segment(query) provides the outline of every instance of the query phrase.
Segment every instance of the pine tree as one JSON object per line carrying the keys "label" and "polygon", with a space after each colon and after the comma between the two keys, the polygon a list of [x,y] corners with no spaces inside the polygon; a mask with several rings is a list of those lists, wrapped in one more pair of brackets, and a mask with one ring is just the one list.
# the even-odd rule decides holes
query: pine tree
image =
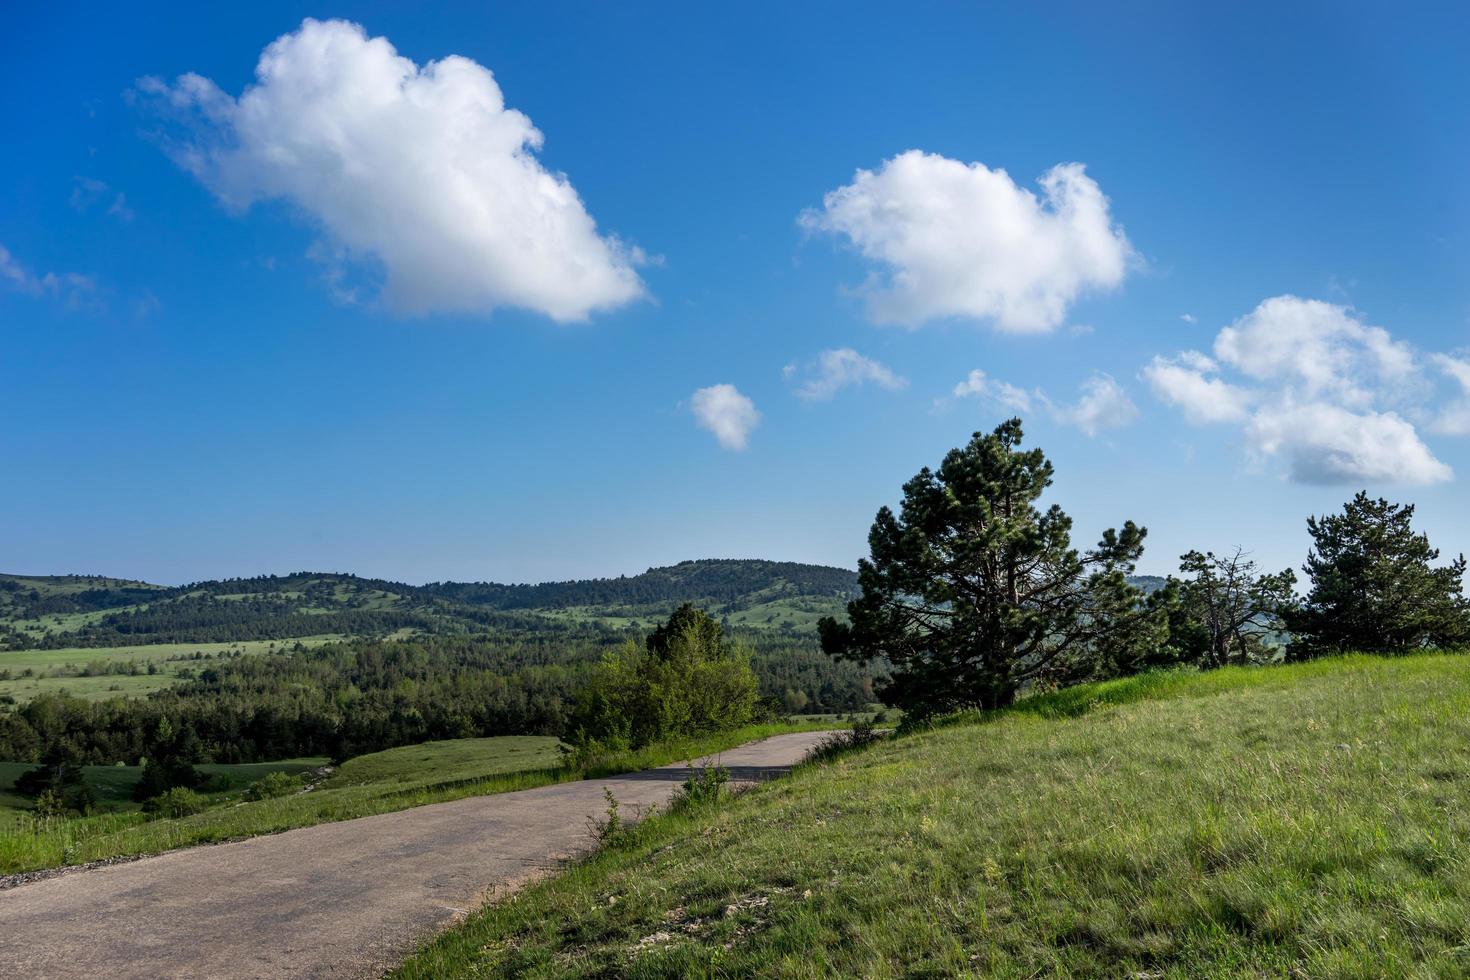
{"label": "pine tree", "polygon": [[1296,638],[1289,651],[1293,660],[1346,651],[1401,652],[1460,644],[1470,641],[1470,605],[1463,594],[1464,555],[1441,567],[1432,566],[1440,552],[1431,546],[1426,535],[1412,530],[1413,505],[1400,505],[1359,492],[1340,514],[1308,519],[1308,529],[1315,543],[1304,568],[1313,586],[1300,612],[1289,619]]}
{"label": "pine tree", "polygon": [[1181,571],[1189,577],[1179,583],[1179,601],[1172,629],[1174,643],[1189,659],[1207,668],[1265,662],[1275,657],[1280,651],[1269,642],[1271,635],[1285,630],[1285,618],[1295,609],[1295,574],[1289,569],[1274,574],[1258,573],[1256,564],[1240,549],[1223,556],[1193,551],[1181,556]]}
{"label": "pine tree", "polygon": [[872,558],[859,562],[860,597],[849,603],[847,624],[828,617],[818,623],[824,650],[837,658],[891,664],[891,679],[880,693],[885,701],[919,715],[962,707],[991,708],[1010,704],[1025,683],[1050,675],[1074,673],[1075,664],[1093,659],[1108,637],[1162,615],[1126,579],[1141,554],[1146,531],[1128,521],[1120,531],[1109,529],[1095,548],[1082,554],[1071,546],[1072,521],[1055,505],[1042,512],[1034,505],[1053,480],[1053,467],[1039,449],[1021,451],[1022,422],[1014,418],[947,454],[936,473],[925,468],[904,486],[900,516],[882,507],[868,536]]}

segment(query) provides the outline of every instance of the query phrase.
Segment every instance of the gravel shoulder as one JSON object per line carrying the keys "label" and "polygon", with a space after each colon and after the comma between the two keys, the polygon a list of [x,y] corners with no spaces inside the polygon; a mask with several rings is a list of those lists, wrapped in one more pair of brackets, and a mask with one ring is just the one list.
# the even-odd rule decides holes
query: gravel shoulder
{"label": "gravel shoulder", "polygon": [[[168,977],[360,977],[381,975],[424,940],[481,905],[487,898],[503,896],[592,847],[587,823],[605,812],[604,789],[612,790],[627,817],[667,802],[687,773],[682,764],[604,779],[565,783],[320,825],[228,844],[200,847],[32,882],[0,892],[0,976],[141,978]],[[826,734],[793,732],[746,744],[717,756],[735,781],[758,781],[780,775],[804,758]]]}

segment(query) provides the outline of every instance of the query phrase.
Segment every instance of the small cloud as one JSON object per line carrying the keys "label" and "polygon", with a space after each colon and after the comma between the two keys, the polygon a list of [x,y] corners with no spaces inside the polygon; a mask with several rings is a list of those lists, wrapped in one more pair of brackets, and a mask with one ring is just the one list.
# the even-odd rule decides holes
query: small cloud
{"label": "small cloud", "polygon": [[734,451],[742,451],[747,448],[750,433],[758,426],[761,417],[752,400],[742,394],[732,384],[717,384],[696,390],[691,397],[691,409],[699,426],[713,433],[722,448]]}
{"label": "small cloud", "polygon": [[39,275],[22,265],[5,246],[0,245],[0,283],[19,293],[38,298],[49,298],[59,301],[67,311],[99,312],[104,307],[97,282],[93,277],[75,272],[47,272]]}
{"label": "small cloud", "polygon": [[1190,324],[1194,324],[1197,322],[1197,318],[1193,314],[1187,313],[1182,313],[1179,318],[1184,322]]}
{"label": "small cloud", "polygon": [[90,177],[76,176],[73,180],[73,185],[69,200],[70,206],[79,212],[84,213],[110,199],[105,210],[105,214],[123,221],[131,221],[135,215],[131,208],[127,205],[125,195],[120,192],[113,192],[105,182]]}
{"label": "small cloud", "polygon": [[1109,374],[1097,373],[1083,383],[1081,396],[1075,404],[1053,407],[1053,415],[1059,423],[1074,426],[1089,436],[1094,436],[1102,430],[1127,426],[1137,419],[1139,412],[1127,393]]}
{"label": "small cloud", "polygon": [[[900,390],[908,386],[907,379],[898,375],[881,363],[862,355],[850,348],[828,349],[820,353],[815,364],[808,367],[809,378],[796,390],[797,396],[807,401],[824,401],[832,399],[840,389],[871,383],[887,390]],[[799,370],[796,364],[792,363],[783,368],[783,376],[789,380],[795,377]]]}
{"label": "small cloud", "polygon": [[1055,402],[1040,388],[1030,391],[986,376],[985,372],[975,369],[952,390],[953,399],[981,398],[1006,411],[1024,415],[1036,411],[1044,412],[1059,424],[1074,427],[1091,437],[1104,430],[1129,425],[1138,417],[1138,410],[1124,389],[1109,375],[1099,372],[1083,383],[1078,401],[1069,405]]}
{"label": "small cloud", "polygon": [[1470,355],[1460,356],[1437,354],[1430,359],[1441,373],[1455,382],[1460,390],[1460,397],[1442,408],[1431,423],[1431,430],[1442,435],[1461,436],[1470,435]]}
{"label": "small cloud", "polygon": [[108,215],[123,221],[131,221],[135,216],[134,212],[127,206],[125,195],[118,192],[107,211]]}
{"label": "small cloud", "polygon": [[134,304],[134,314],[137,319],[145,319],[161,310],[161,303],[155,294],[150,291],[146,291]]}
{"label": "small cloud", "polygon": [[75,176],[73,180],[73,185],[69,199],[69,203],[72,208],[80,212],[85,211],[97,203],[108,190],[107,184],[99,180],[82,176]]}
{"label": "small cloud", "polygon": [[1063,323],[1073,302],[1084,293],[1119,287],[1137,256],[1122,229],[1114,223],[1106,196],[1080,163],[1058,164],[1040,178],[1040,196],[1014,182],[1005,171],[911,149],[885,162],[875,171],[859,169],[850,183],[826,194],[821,207],[802,212],[798,222],[804,230],[840,235],[878,268],[863,290],[873,320],[916,327],[929,320],[958,317],[990,322],[1000,331],[1018,333],[1049,332]]}
{"label": "small cloud", "polygon": [[1033,394],[1008,383],[988,378],[983,370],[975,369],[970,371],[966,379],[955,386],[952,392],[953,398],[983,398],[994,402],[1005,409],[1022,413],[1029,413],[1037,401],[1045,401],[1045,397],[1039,390]]}
{"label": "small cloud", "polygon": [[349,282],[353,270],[348,251],[342,247],[317,240],[305,252],[305,257],[321,269],[321,278],[333,302],[342,306],[358,306],[360,294],[359,287]]}

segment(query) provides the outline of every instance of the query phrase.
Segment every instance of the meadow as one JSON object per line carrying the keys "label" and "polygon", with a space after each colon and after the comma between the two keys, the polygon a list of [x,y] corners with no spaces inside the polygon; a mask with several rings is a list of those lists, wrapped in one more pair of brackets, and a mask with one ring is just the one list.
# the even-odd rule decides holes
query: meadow
{"label": "meadow", "polygon": [[1157,674],[1081,686],[834,756],[716,807],[660,815],[569,871],[478,913],[404,964],[398,976],[655,977],[1118,976],[1122,977],[1303,976],[1322,977],[1463,976],[1470,972],[1470,678],[1470,660],[1453,654],[1399,658],[1345,657],[1280,667]]}
{"label": "meadow", "polygon": [[251,640],[231,642],[164,644],[0,651],[0,698],[8,696],[21,704],[43,693],[64,694],[82,698],[135,697],[171,686],[182,678],[225,657],[256,655],[300,643],[309,648],[340,638],[326,635],[287,640]]}

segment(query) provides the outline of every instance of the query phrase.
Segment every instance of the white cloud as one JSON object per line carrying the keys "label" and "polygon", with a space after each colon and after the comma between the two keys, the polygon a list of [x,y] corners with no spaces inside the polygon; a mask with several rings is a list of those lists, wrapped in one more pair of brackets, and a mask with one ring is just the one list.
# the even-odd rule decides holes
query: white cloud
{"label": "white cloud", "polygon": [[1470,435],[1470,357],[1460,357],[1437,353],[1431,359],[1438,369],[1457,384],[1461,390],[1461,397],[1442,408],[1431,424],[1432,431],[1446,435],[1459,436]]}
{"label": "white cloud", "polygon": [[20,293],[37,298],[47,297],[58,300],[69,310],[87,309],[97,311],[103,307],[96,280],[90,276],[72,272],[47,272],[39,275],[26,268],[4,245],[0,245],[0,283]]}
{"label": "white cloud", "polygon": [[735,386],[728,384],[717,384],[696,390],[691,397],[691,407],[699,426],[713,433],[722,447],[737,451],[747,448],[750,433],[759,423],[761,417],[752,400],[740,393]]}
{"label": "white cloud", "polygon": [[131,221],[135,215],[127,204],[125,195],[120,192],[113,193],[105,182],[90,177],[78,176],[74,178],[69,204],[79,212],[85,212],[110,197],[111,201],[106,208],[105,214],[123,221]]}
{"label": "white cloud", "polygon": [[525,114],[508,107],[490,70],[458,55],[419,66],[352,22],[307,20],[263,50],[254,81],[237,100],[195,73],[180,76],[171,86],[150,77],[139,81],[136,91],[188,125],[184,136],[165,142],[175,160],[205,183],[229,209],[242,212],[255,202],[283,198],[310,215],[343,254],[382,271],[384,301],[410,315],[439,311],[484,313],[505,305],[538,311],[558,321],[576,321],[637,299],[645,292],[635,268],[643,253],[601,234],[566,176],[549,171],[535,158],[544,138]]}
{"label": "white cloud", "polygon": [[1058,164],[1040,179],[1041,198],[1016,184],[1005,171],[912,150],[886,161],[877,171],[858,170],[852,182],[825,195],[822,208],[805,211],[798,220],[805,230],[843,235],[860,254],[881,266],[887,277],[876,276],[863,288],[874,320],[914,326],[935,318],[962,317],[988,321],[1006,332],[1045,332],[1060,326],[1074,300],[1086,290],[1115,288],[1122,282],[1134,253],[1123,231],[1111,221],[1108,199],[1079,163]]}
{"label": "white cloud", "polygon": [[1288,403],[1263,407],[1253,415],[1245,430],[1252,450],[1267,457],[1283,456],[1288,460],[1290,477],[1299,482],[1317,484],[1354,483],[1367,480],[1423,485],[1447,481],[1453,477],[1452,469],[1434,457],[1411,424],[1392,412],[1354,412],[1330,403],[1314,402],[1299,405]]}
{"label": "white cloud", "polygon": [[955,385],[952,393],[955,398],[977,397],[987,399],[1008,410],[1029,414],[1034,404],[1033,395],[1025,390],[1005,382],[989,378],[981,369],[972,369],[965,380]]}
{"label": "white cloud", "polygon": [[[1180,409],[1191,424],[1230,423],[1240,425],[1249,456],[1258,463],[1280,458],[1290,479],[1306,483],[1355,483],[1373,481],[1430,484],[1452,479],[1452,470],[1435,457],[1414,426],[1428,388],[1416,352],[1382,328],[1365,324],[1346,306],[1282,295],[1262,302],[1255,310],[1218,332],[1213,359],[1197,351],[1155,358],[1141,372],[1159,399]],[[1239,373],[1243,382],[1222,377],[1227,367]]]}
{"label": "white cloud", "polygon": [[1251,400],[1251,392],[1216,377],[1208,377],[1217,369],[1214,361],[1197,352],[1187,352],[1172,358],[1156,357],[1142,372],[1156,396],[1167,403],[1181,408],[1191,423],[1238,422],[1246,418]]}
{"label": "white cloud", "polygon": [[1287,295],[1265,300],[1252,312],[1219,332],[1213,349],[1218,359],[1254,379],[1289,384],[1308,397],[1326,396],[1340,403],[1366,406],[1389,390],[1415,380],[1417,373],[1414,355],[1409,345],[1394,340],[1384,328],[1362,324],[1347,307]]}
{"label": "white cloud", "polygon": [[1034,410],[1043,411],[1059,424],[1075,427],[1092,437],[1106,429],[1122,427],[1132,423],[1138,417],[1138,410],[1124,389],[1108,374],[1096,373],[1082,384],[1079,400],[1071,404],[1060,404],[1053,401],[1040,389],[1029,391],[989,377],[981,370],[975,369],[951,390],[954,399],[979,398],[990,402],[1006,411],[1027,414]]}
{"label": "white cloud", "polygon": [[[809,377],[795,390],[798,397],[811,401],[831,400],[841,388],[871,383],[888,390],[901,390],[907,386],[907,380],[879,362],[864,356],[850,348],[828,349],[820,353],[814,366],[808,369]],[[794,363],[783,368],[783,376],[790,379],[796,376],[798,369]]]}
{"label": "white cloud", "polygon": [[1197,318],[1193,314],[1187,313],[1180,314],[1180,320],[1188,324],[1194,324],[1197,322]]}
{"label": "white cloud", "polygon": [[1083,383],[1081,398],[1074,405],[1054,407],[1053,414],[1059,423],[1074,426],[1089,436],[1094,436],[1102,430],[1127,426],[1138,418],[1138,410],[1123,388],[1109,375],[1097,373]]}

